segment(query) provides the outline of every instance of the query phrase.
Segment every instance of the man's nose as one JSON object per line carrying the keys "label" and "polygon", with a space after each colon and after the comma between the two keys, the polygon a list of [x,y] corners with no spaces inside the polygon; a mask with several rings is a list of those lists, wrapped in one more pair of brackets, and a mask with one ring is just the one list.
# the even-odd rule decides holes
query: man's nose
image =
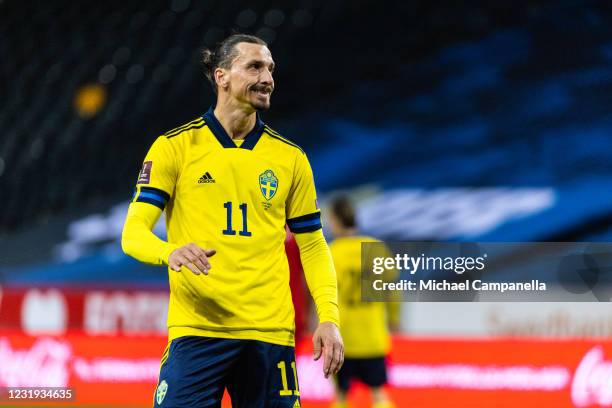
{"label": "man's nose", "polygon": [[262,72],[260,79],[260,82],[263,84],[268,85],[272,85],[273,83],[273,79],[272,74],[268,69],[264,69]]}

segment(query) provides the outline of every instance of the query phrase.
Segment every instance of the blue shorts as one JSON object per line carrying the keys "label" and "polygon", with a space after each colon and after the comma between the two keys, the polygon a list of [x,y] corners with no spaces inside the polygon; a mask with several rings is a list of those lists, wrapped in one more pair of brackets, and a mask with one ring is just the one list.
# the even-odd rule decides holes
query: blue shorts
{"label": "blue shorts", "polygon": [[370,387],[381,387],[387,382],[386,363],[384,356],[375,358],[346,358],[342,367],[335,378],[339,389],[348,393],[352,379],[357,379]]}
{"label": "blue shorts", "polygon": [[226,387],[232,401],[232,407],[243,408],[294,408],[301,407],[295,365],[295,352],[293,347],[276,345],[259,341],[187,336],[174,339],[162,358],[162,364],[154,398],[154,407],[165,408],[199,407],[198,408],[219,407]]}

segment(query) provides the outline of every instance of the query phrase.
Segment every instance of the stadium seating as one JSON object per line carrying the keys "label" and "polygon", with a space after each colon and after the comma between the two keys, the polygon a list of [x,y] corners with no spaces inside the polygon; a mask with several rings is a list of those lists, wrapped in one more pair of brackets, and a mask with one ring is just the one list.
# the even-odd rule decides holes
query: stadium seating
{"label": "stadium seating", "polygon": [[[0,115],[0,189],[4,198],[0,203],[0,232],[46,220],[46,215],[75,211],[87,206],[128,198],[143,155],[155,136],[202,113],[214,98],[198,64],[200,46],[213,43],[233,31],[255,32],[268,40],[279,64],[273,110],[264,116],[279,132],[305,146],[313,162],[320,191],[375,182],[385,186],[420,186],[561,185],[572,180],[612,173],[605,155],[611,146],[608,104],[612,79],[609,13],[596,5],[578,8],[573,2],[528,2],[512,7],[478,2],[454,16],[451,4],[435,7],[416,1],[413,8],[398,4],[391,15],[373,3],[307,2],[292,6],[283,2],[228,2],[176,0],[165,2],[112,1],[87,4],[64,1],[23,4],[8,0],[0,4],[2,47],[2,75],[7,78]],[[100,84],[108,94],[104,107],[93,117],[80,117],[73,103],[80,89],[89,84]],[[566,54],[563,44],[580,45],[580,53]]]}

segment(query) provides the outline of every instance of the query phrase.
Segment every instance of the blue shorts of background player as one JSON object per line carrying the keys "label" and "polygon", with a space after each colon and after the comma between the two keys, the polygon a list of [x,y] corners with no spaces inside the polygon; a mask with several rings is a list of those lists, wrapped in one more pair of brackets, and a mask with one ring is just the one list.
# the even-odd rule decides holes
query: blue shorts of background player
{"label": "blue shorts of background player", "polygon": [[349,390],[352,379],[358,379],[366,385],[370,387],[381,387],[386,384],[387,380],[386,366],[385,357],[377,357],[373,358],[346,358],[342,367],[337,374],[336,380],[338,388],[346,394]]}
{"label": "blue shorts of background player", "polygon": [[224,339],[195,336],[188,336],[175,339],[171,342],[162,360],[159,378],[155,393],[155,408],[184,408],[190,407],[206,408],[221,407],[221,401],[226,387],[232,401],[232,408],[294,408],[301,407],[295,362],[295,352],[293,347],[277,345],[253,340]]}

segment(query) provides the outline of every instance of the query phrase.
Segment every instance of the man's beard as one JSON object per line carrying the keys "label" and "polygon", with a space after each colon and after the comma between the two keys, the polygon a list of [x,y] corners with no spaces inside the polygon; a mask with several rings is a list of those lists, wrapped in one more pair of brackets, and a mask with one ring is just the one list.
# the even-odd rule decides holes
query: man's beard
{"label": "man's beard", "polygon": [[[250,89],[255,92],[255,99],[251,101],[251,106],[258,111],[264,111],[270,109],[270,101],[271,95],[273,88],[263,85],[255,85]],[[257,91],[269,91],[267,102],[260,101],[257,95]]]}
{"label": "man's beard", "polygon": [[270,106],[270,102],[264,102],[257,100],[256,101],[252,101],[251,104],[254,109],[258,111],[265,111],[269,110]]}

